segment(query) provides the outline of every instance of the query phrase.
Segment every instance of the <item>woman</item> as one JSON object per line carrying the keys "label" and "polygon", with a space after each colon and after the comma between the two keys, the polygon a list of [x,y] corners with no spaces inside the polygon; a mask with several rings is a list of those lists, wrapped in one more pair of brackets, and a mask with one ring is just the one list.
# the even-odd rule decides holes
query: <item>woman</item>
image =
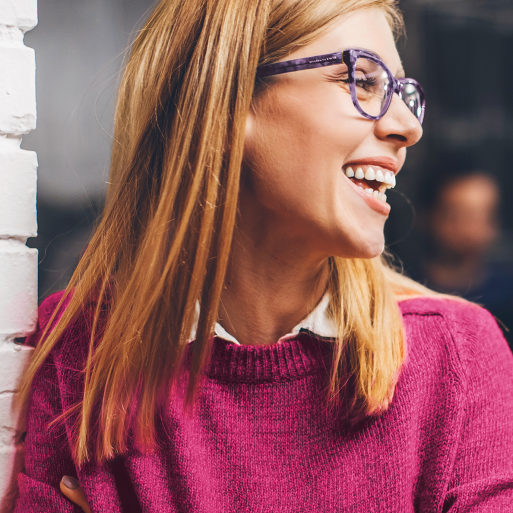
{"label": "woman", "polygon": [[40,329],[30,342],[37,347],[20,394],[27,404],[26,471],[19,476],[20,496],[16,511],[81,511],[59,492],[66,484],[78,479],[91,511],[215,512],[220,511],[503,511],[513,496],[513,358],[492,316],[469,303],[440,298],[389,269],[380,258],[384,246],[383,227],[390,210],[384,191],[394,184],[408,148],[421,138],[424,103],[420,85],[404,77],[393,34],[402,28],[393,0],[162,0],[135,42],[119,92],[109,195],[103,219],[66,292],[49,298],[40,309]]}

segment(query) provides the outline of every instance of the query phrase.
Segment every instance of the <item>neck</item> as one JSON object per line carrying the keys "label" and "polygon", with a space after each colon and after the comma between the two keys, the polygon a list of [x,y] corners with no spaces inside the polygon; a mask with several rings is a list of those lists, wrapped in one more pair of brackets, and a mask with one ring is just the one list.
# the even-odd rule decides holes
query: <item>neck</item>
{"label": "neck", "polygon": [[282,243],[274,244],[270,241],[246,236],[238,230],[233,246],[231,262],[221,300],[219,311],[219,323],[242,344],[257,345],[269,345],[275,343],[279,338],[288,333],[314,309],[325,293],[328,281],[328,259],[310,258],[299,247]]}

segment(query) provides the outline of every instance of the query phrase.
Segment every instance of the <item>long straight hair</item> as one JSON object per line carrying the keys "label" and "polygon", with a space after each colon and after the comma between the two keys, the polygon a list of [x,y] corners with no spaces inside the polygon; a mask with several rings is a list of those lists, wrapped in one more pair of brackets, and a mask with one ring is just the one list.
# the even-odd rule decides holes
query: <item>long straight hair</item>
{"label": "long straight hair", "polygon": [[[26,406],[34,376],[68,326],[90,305],[91,328],[88,354],[84,370],[84,392],[82,400],[58,419],[77,413],[72,450],[78,466],[93,457],[100,462],[126,450],[126,434],[133,420],[136,442],[150,450],[155,449],[155,416],[173,389],[182,368],[184,351],[194,322],[196,302],[202,307],[191,358],[185,404],[193,404],[210,349],[235,228],[246,119],[254,93],[256,66],[277,60],[313,40],[343,15],[358,9],[381,8],[395,31],[401,30],[402,20],[393,0],[162,0],[135,39],[118,94],[108,195],[103,217],[48,326],[64,300],[70,302],[52,330],[45,330],[21,383],[20,403]],[[335,257],[330,259],[331,308],[339,327],[338,341],[333,344],[333,360],[327,401],[336,402],[350,374],[354,384],[354,396],[347,414],[371,414],[387,408],[406,355],[405,339],[396,294],[426,293],[426,289],[389,269],[381,259],[351,260]]]}

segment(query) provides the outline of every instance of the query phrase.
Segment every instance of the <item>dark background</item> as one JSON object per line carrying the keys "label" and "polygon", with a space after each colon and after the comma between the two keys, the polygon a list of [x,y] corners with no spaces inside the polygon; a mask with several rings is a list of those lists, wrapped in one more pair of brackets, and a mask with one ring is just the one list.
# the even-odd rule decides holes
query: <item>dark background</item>
{"label": "dark background", "polygon": [[[408,159],[398,178],[398,187],[388,195],[392,213],[386,227],[387,246],[402,262],[407,273],[416,265],[425,247],[418,220],[426,188],[458,161],[471,169],[483,169],[495,176],[502,190],[501,235],[493,250],[493,259],[513,262],[513,198],[508,197],[513,188],[513,0],[404,0],[399,3],[406,20],[407,38],[398,44],[407,75],[419,80],[428,96],[423,140],[408,151]],[[39,159],[38,211],[39,235],[27,244],[39,249],[39,299],[65,287],[90,236],[92,225],[102,209],[107,183],[115,95],[122,61],[126,49],[155,2],[148,0],[87,0],[79,3],[66,0],[39,0],[39,25],[25,36],[26,44],[36,49],[37,72],[38,129],[24,138],[22,147],[37,151]]]}
{"label": "dark background", "polygon": [[407,40],[398,44],[407,75],[419,79],[426,92],[427,106],[423,139],[409,150],[406,163],[398,178],[398,186],[389,196],[393,211],[386,227],[388,249],[401,258],[406,271],[415,267],[425,249],[418,218],[427,190],[434,180],[458,166],[471,170],[480,169],[494,176],[499,183],[502,195],[501,212],[501,234],[492,255],[493,260],[513,262],[513,198],[508,197],[513,188],[513,0],[405,0],[400,3],[406,20]]}

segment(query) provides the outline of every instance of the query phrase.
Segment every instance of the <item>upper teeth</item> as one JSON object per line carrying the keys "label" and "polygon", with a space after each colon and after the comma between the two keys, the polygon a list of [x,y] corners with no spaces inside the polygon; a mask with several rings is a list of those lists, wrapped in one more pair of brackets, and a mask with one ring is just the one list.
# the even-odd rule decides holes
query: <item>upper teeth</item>
{"label": "upper teeth", "polygon": [[376,174],[373,168],[369,166],[366,171],[364,176],[366,180],[375,180],[376,178]]}
{"label": "upper teeth", "polygon": [[346,176],[350,178],[354,177],[360,180],[364,178],[369,181],[374,180],[381,182],[387,185],[391,188],[395,187],[396,183],[395,174],[390,171],[385,171],[379,168],[375,168],[368,166],[364,173],[363,167],[358,167],[355,172],[352,167],[347,167],[345,171]]}

